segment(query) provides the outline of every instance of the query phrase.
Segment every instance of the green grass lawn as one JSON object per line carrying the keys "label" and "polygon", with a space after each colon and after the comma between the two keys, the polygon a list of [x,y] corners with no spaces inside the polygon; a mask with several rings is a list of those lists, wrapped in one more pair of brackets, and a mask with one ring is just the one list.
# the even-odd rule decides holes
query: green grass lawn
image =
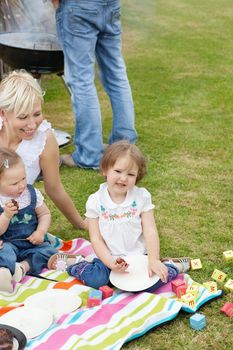
{"label": "green grass lawn", "polygon": [[[233,240],[232,236],[233,224],[232,210],[233,204],[233,189],[232,185],[233,153],[233,30],[232,23],[233,11],[232,0],[215,1],[211,0],[122,0],[123,38],[123,49],[134,98],[136,114],[136,124],[139,137],[137,143],[149,159],[148,173],[141,183],[152,193],[155,208],[155,216],[160,235],[162,256],[179,256],[186,255],[201,259],[203,266],[202,270],[190,272],[191,277],[200,283],[209,280],[215,267],[228,273],[228,277],[233,278],[233,262],[227,264],[222,257],[222,252],[233,248]],[[144,336],[124,345],[123,349],[140,350],[158,349],[163,350],[207,350],[233,349],[233,320],[220,313],[219,308],[227,301],[233,302],[233,295],[227,292],[223,297],[203,307],[201,311],[207,317],[207,328],[203,331],[193,331],[188,324],[190,315],[182,313],[172,322],[164,326],[153,330]],[[41,81],[46,92],[44,111],[47,118],[54,126],[73,133],[73,114],[69,96],[60,78],[56,76],[47,76]],[[61,167],[61,175],[64,184],[82,214],[85,212],[85,203],[90,193],[96,191],[103,179],[97,172],[93,171]],[[51,232],[65,239],[80,236],[88,238],[87,232],[75,231],[48,199],[47,201],[53,216]],[[111,110],[105,94],[98,84],[102,107],[104,139],[105,143],[111,127]],[[71,145],[61,150],[62,153],[70,152],[75,148]]]}

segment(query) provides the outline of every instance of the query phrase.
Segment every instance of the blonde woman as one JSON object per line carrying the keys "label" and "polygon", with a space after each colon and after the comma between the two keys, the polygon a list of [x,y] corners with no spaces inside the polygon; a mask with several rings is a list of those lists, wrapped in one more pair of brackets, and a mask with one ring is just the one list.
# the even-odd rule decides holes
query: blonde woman
{"label": "blonde woman", "polygon": [[25,165],[28,184],[33,184],[40,173],[42,171],[44,181],[45,191],[57,207],[75,228],[80,229],[87,229],[86,224],[75,207],[74,203],[64,188],[59,175],[59,148],[57,142],[50,125],[43,117],[42,111],[43,93],[39,84],[30,74],[23,70],[10,72],[1,82],[0,85],[0,147],[6,147],[16,151],[23,161]]}

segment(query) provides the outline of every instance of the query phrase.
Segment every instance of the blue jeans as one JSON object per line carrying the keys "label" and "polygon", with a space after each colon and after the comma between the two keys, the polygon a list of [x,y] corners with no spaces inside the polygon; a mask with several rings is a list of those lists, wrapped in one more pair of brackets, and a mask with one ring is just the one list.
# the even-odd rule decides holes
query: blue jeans
{"label": "blue jeans", "polygon": [[95,77],[95,58],[97,61],[100,80],[104,88],[110,99],[113,117],[112,130],[107,142],[110,144],[122,139],[126,139],[133,144],[137,138],[134,123],[134,108],[130,85],[127,77],[126,68],[121,52],[121,31],[120,8],[120,0],[61,0],[60,5],[56,13],[57,31],[59,39],[63,49],[65,62],[65,81],[70,89],[75,118],[74,144],[76,148],[72,155],[74,161],[79,167],[94,168],[98,168],[103,151],[103,145],[102,126],[100,106],[94,81]]}
{"label": "blue jeans", "polygon": [[3,242],[3,247],[0,251],[0,267],[5,267],[9,269],[12,275],[14,274],[15,270],[15,263],[25,260],[29,263],[30,269],[29,273],[39,274],[43,268],[46,268],[49,259],[53,254],[57,253],[57,250],[51,246],[49,242],[44,242],[39,245],[34,245],[34,246],[27,241],[22,241],[20,248],[13,244],[8,242]]}
{"label": "blue jeans", "polygon": [[[81,281],[86,285],[96,289],[104,285],[109,285],[109,277],[111,270],[102,263],[100,259],[94,258],[92,263],[78,263],[70,266],[67,270],[70,275],[75,277]],[[167,282],[169,282],[176,278],[179,272],[177,267],[170,263],[164,263],[168,269],[168,278]],[[160,280],[149,288],[142,291],[144,292],[152,292],[167,283],[165,283]]]}

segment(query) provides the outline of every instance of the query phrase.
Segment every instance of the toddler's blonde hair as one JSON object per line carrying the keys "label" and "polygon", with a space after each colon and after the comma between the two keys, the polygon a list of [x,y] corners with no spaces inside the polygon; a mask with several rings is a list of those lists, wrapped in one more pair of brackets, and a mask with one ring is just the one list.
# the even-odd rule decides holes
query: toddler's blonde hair
{"label": "toddler's blonde hair", "polygon": [[137,176],[136,183],[140,181],[144,176],[146,174],[147,168],[147,162],[145,157],[136,145],[132,144],[125,140],[124,140],[113,143],[106,148],[106,149],[100,162],[100,170],[102,173],[106,172],[109,168],[113,167],[118,158],[119,158],[125,155],[129,155],[132,161],[132,163],[135,163],[138,167],[138,172]]}
{"label": "toddler's blonde hair", "polygon": [[14,112],[14,115],[17,116],[21,114],[29,114],[32,112],[34,104],[36,99],[40,99],[43,104],[43,99],[44,93],[36,79],[33,78],[33,76],[24,70],[16,70],[11,72],[3,78],[0,84],[0,109],[6,112]]}
{"label": "toddler's blonde hair", "polygon": [[21,162],[22,162],[22,160],[20,156],[14,151],[10,149],[4,147],[0,147],[0,179],[1,177],[1,176],[7,167],[9,167],[9,168]]}

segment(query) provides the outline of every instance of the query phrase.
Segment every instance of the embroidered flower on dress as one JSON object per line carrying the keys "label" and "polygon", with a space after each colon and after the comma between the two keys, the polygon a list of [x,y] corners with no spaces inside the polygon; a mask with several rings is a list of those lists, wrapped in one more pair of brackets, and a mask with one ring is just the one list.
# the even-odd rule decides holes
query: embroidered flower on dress
{"label": "embroidered flower on dress", "polygon": [[129,208],[123,212],[119,214],[116,214],[113,209],[112,213],[111,210],[106,210],[104,206],[102,205],[100,205],[101,210],[101,214],[102,218],[108,221],[112,221],[124,219],[126,218],[129,219],[137,215],[137,210],[138,212],[136,200],[134,200]]}
{"label": "embroidered flower on dress", "polygon": [[14,223],[19,221],[19,220],[15,214],[11,219],[10,221],[12,225],[13,223],[14,225]]}
{"label": "embroidered flower on dress", "polygon": [[23,223],[24,224],[29,224],[30,221],[32,217],[32,215],[30,214],[25,213],[23,218],[20,222],[19,220],[19,224]]}

